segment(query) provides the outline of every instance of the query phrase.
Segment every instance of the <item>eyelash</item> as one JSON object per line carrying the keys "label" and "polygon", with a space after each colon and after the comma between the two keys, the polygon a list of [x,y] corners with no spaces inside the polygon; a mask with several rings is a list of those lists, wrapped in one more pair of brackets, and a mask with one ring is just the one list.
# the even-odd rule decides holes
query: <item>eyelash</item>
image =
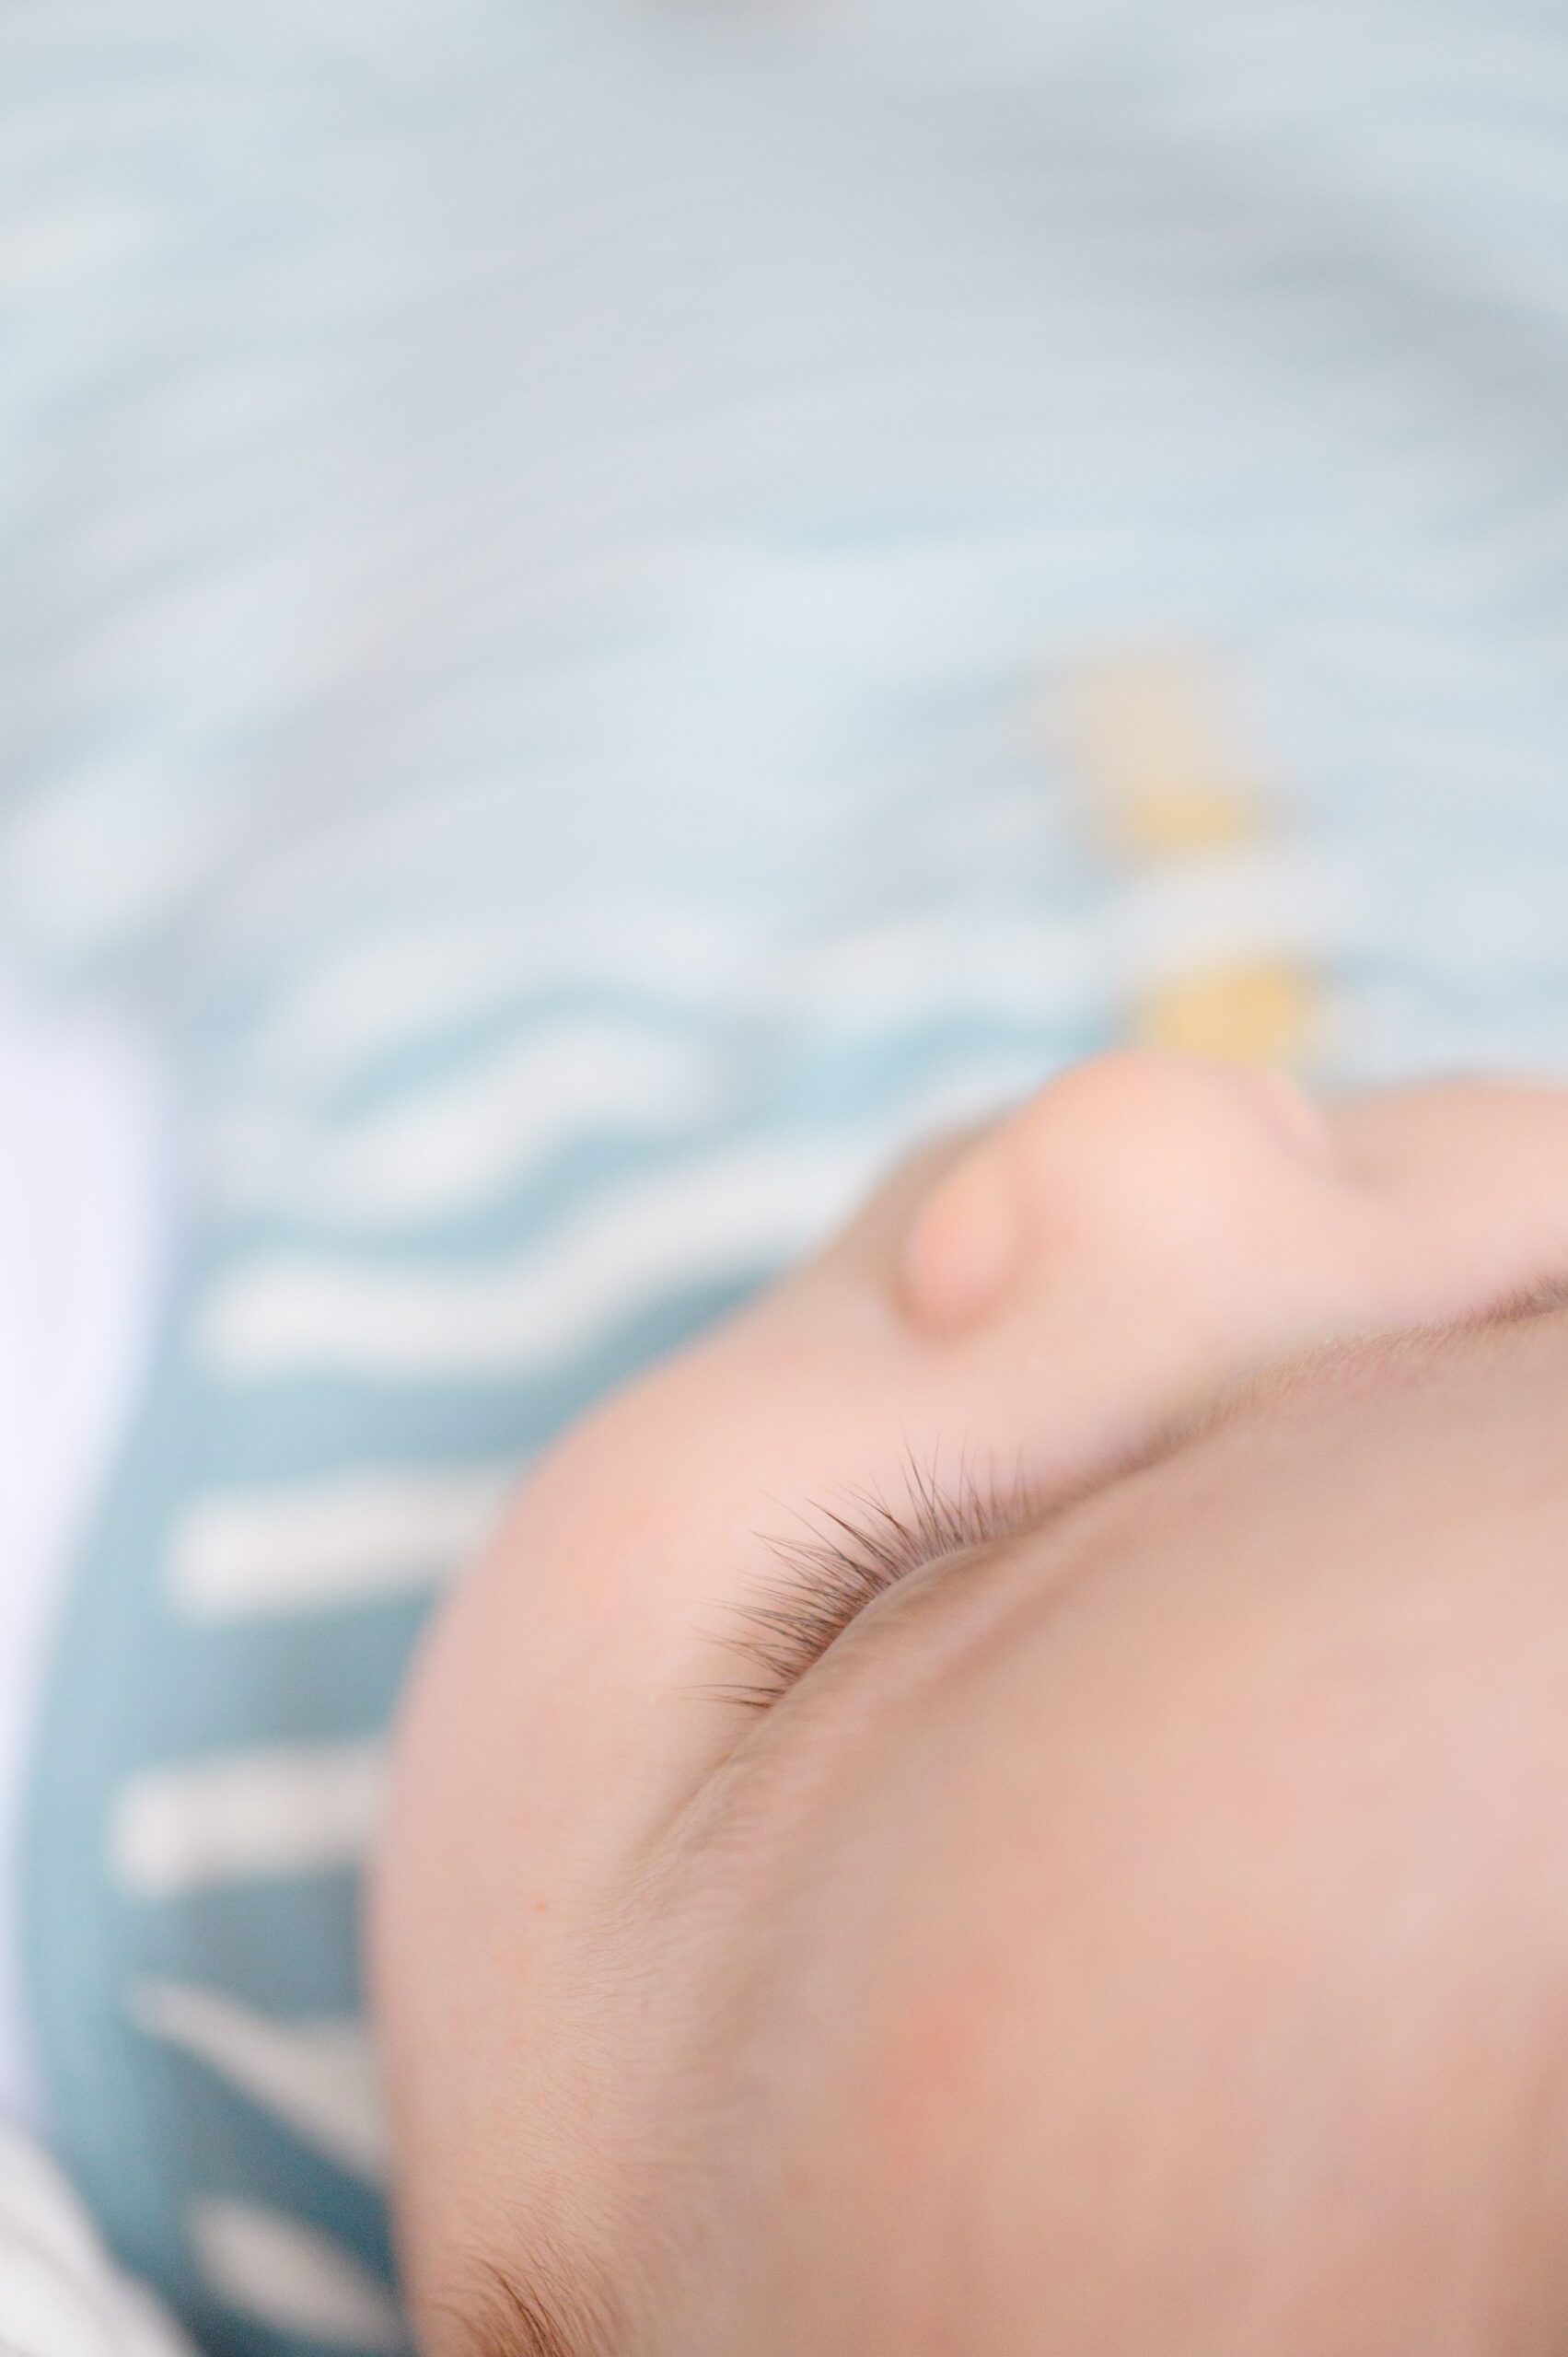
{"label": "eyelash", "polygon": [[739,1630],[726,1640],[755,1673],[749,1682],[723,1689],[725,1698],[761,1713],[774,1704],[815,1666],[868,1606],[894,1586],[952,1552],[995,1542],[1017,1526],[1027,1504],[1018,1486],[1006,1490],[981,1482],[965,1468],[952,1487],[912,1459],[907,1470],[907,1502],[897,1507],[871,1492],[851,1492],[842,1506],[812,1508],[806,1536],[769,1542],[780,1568],[752,1600],[736,1608]]}
{"label": "eyelash", "polygon": [[[899,1508],[870,1492],[849,1492],[843,1505],[812,1508],[803,1538],[769,1542],[780,1570],[749,1602],[735,1608],[725,1642],[751,1666],[751,1680],[707,1691],[761,1713],[774,1705],[815,1666],[868,1606],[891,1587],[951,1553],[993,1543],[1027,1527],[1041,1500],[1020,1477],[1006,1486],[980,1481],[963,1466],[953,1488],[912,1457],[906,1466],[907,1504]],[[1202,1429],[1202,1420],[1186,1419],[1144,1441],[1091,1477],[1086,1491],[1097,1493],[1159,1460],[1183,1435]],[[1500,1323],[1560,1313],[1568,1306],[1567,1274],[1523,1291],[1482,1323]]]}

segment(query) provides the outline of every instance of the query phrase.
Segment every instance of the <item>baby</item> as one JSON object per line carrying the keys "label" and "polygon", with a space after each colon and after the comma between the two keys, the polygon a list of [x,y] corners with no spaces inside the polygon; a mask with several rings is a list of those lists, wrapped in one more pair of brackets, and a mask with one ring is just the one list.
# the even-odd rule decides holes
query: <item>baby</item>
{"label": "baby", "polygon": [[[104,994],[155,1058],[80,1082],[0,1040],[0,2114],[44,2135],[114,2253],[219,2357],[1499,2357],[1560,2344],[1557,2068],[1567,1712],[1556,1585],[1568,1209],[1568,812],[1564,31],[1538,0],[431,0],[322,11],[287,0],[59,0],[0,11],[0,985]],[[839,1242],[821,1248],[881,1170],[929,1138]],[[45,2356],[12,2309],[0,2230],[0,2344]]]}
{"label": "baby", "polygon": [[838,1241],[728,1324],[599,1410],[555,1448],[441,1617],[412,1683],[376,1875],[372,1948],[395,2135],[400,2244],[421,2346],[442,2357],[834,2357],[1160,2351],[1163,2357],[1522,2357],[1562,2346],[1568,2151],[1560,2039],[1568,1968],[1568,1625],[1561,1589],[1568,1519],[1568,1094],[1457,1083],[1315,1105],[1287,1084],[1202,1060],[1121,1054],[1072,1070],[998,1122],[906,1162]]}

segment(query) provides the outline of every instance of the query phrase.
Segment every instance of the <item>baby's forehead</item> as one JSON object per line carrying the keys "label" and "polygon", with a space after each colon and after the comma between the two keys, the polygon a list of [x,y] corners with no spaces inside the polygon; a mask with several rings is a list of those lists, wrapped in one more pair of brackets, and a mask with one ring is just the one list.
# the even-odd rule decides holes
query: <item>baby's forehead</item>
{"label": "baby's forehead", "polygon": [[[963,1934],[1021,1922],[1030,1860],[1052,1859],[1070,1881],[1117,1840],[1125,1888],[1159,1852],[1139,1828],[1230,1819],[1263,1859],[1272,1846],[1267,1794],[1289,1803],[1298,1826],[1360,1795],[1353,1820],[1366,1831],[1380,1804],[1419,1799],[1423,1780],[1473,1747],[1470,1775],[1510,1730],[1503,1761],[1568,1740],[1568,1620],[1561,1577],[1568,1545],[1568,1319],[1555,1305],[1428,1334],[1339,1345],[1257,1379],[1149,1465],[1043,1536],[1022,1531],[974,1574],[961,1561],[941,1571],[956,1605],[950,1643],[933,1597],[918,1676],[886,1678],[876,1629],[855,1630],[821,1701],[760,1730],[753,1772],[764,1782],[784,1759],[779,1810],[747,1798],[741,1838],[718,1849],[782,1852],[794,1894],[846,1933],[845,1962],[885,1906],[890,1970],[867,1983],[874,1995]],[[743,1876],[749,1899],[770,1894],[766,1877]]]}
{"label": "baby's forehead", "polygon": [[1001,1540],[950,1554],[848,1632],[809,1697],[796,1697],[751,1741],[737,1785],[749,1842],[767,1849],[785,1831],[767,1801],[814,1798],[822,1838],[837,1839],[846,1793],[885,1782],[884,1761],[901,1746],[923,1756],[953,1731],[952,1792],[997,1815],[1028,1787],[997,1765],[994,1794],[981,1771],[1014,1739],[1035,1757],[1058,1722],[1042,1704],[1079,1655],[1121,1664],[1117,1678],[1067,1678],[1071,1713],[1123,1708],[1142,1647],[1148,1648],[1161,1694],[1175,1690],[1164,1671],[1186,1661],[1190,1680],[1256,1646],[1253,1678],[1280,1678],[1299,1699],[1330,1637],[1380,1645],[1387,1707],[1434,1668],[1474,1690],[1481,1662],[1434,1663],[1416,1636],[1446,1630],[1457,1640],[1470,1616],[1496,1629],[1500,1645],[1535,1613],[1551,1637],[1562,1620],[1559,1573],[1568,1529],[1568,1299],[1559,1288],[1442,1328],[1345,1338],[1256,1372],[1152,1437],[1133,1457],[1027,1513]]}
{"label": "baby's forehead", "polygon": [[[1516,2345],[1489,2250],[1515,2231],[1514,2281],[1538,2278],[1538,2222],[1568,2216],[1568,2131],[1557,2119],[1557,2029],[1568,1972],[1568,1646],[1561,1568],[1568,1554],[1568,1317],[1545,1299],[1419,1336],[1342,1340],[1258,1374],[1209,1407],[1082,1520],[992,1551],[969,1603],[955,1562],[950,1635],[936,1599],[895,1647],[865,1623],[749,1736],[731,1808],[693,1818],[615,1923],[608,2013],[635,2018],[616,2132],[636,2189],[616,2240],[617,2280],[647,2302],[653,2350],[887,2347],[889,2284],[909,2287],[904,2340],[1006,2357],[1049,2345],[1212,2349],[1233,2310],[1203,2316],[1215,2281],[1244,2289],[1270,2349],[1449,2346],[1496,2354]],[[1362,2338],[1330,2330],[1333,2302],[1360,2268]],[[1160,2319],[1190,2315],[1197,2339],[1160,2337]],[[1478,2321],[1443,2338],[1466,2300]]]}
{"label": "baby's forehead", "polygon": [[[1440,2301],[1476,2307],[1456,2347],[1511,2348],[1514,2292],[1544,2262],[1543,2220],[1568,2217],[1568,2125],[1557,2039],[1568,1961],[1568,1633],[1559,1576],[1568,1538],[1568,1471],[1539,1445],[1552,1418],[1530,1413],[1552,1368],[1568,1373],[1568,1337],[1520,1319],[1400,1361],[1401,1478],[1376,1483],[1376,1440],[1365,1439],[1360,1490],[1238,1531],[1234,1566],[1207,1566],[1165,1517],[1145,1534],[1148,1573],[1085,1564],[1076,1601],[1000,1641],[838,1760],[764,1945],[779,1968],[752,1979],[745,2082],[763,2098],[740,2109],[717,2177],[751,2189],[746,2215],[801,2291],[832,2269],[837,2315],[864,2251],[885,2277],[893,2249],[949,2321],[973,2293],[973,2235],[989,2236],[988,2297],[1061,2298],[1074,2328],[1110,2329],[1109,2286],[1144,2280],[1177,2304],[1198,2297],[1200,2260],[1269,2302],[1325,2300],[1362,2268],[1366,2312],[1401,2347],[1441,2324]],[[1443,1432],[1450,1451],[1431,1464],[1434,1515],[1419,1519],[1409,1471]],[[1279,1412],[1311,1417],[1312,1380],[1293,1378]],[[1360,1421],[1373,1423],[1382,1378],[1367,1355]],[[993,2341],[970,2330],[954,2347],[1017,2347],[999,2313]],[[1488,2270],[1513,2226],[1516,2275]],[[1096,1604],[1097,1567],[1119,1608]]]}

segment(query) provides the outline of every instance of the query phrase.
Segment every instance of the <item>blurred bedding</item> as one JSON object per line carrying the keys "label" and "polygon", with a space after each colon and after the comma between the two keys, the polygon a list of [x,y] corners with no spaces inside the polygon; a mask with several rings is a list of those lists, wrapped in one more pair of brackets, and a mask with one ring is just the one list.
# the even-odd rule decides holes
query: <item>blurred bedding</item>
{"label": "blurred bedding", "polygon": [[[709,1319],[814,1238],[898,1146],[1122,1035],[1127,1008],[1215,962],[1279,959],[1320,978],[1318,1077],[1568,1066],[1568,34],[1534,0],[1114,0],[1048,8],[986,0],[692,7],[616,0],[12,0],[0,17],[0,962],[35,994],[90,991],[152,1039],[173,1100],[105,1066],[81,1102],[86,1133],[0,1234],[0,1336],[28,1335],[32,1260],[59,1216],[105,1246],[80,1333],[101,1346],[89,1417],[25,1596],[64,1595],[25,1838],[32,2036],[46,2118],[113,2247],[236,2357],[398,2348],[373,2071],[359,2021],[354,1908],[386,1715],[423,1614],[520,1467],[580,1405]],[[1130,859],[1095,827],[1061,714],[1074,677],[1153,647],[1214,677],[1273,823],[1186,860]],[[0,1022],[0,1107],[20,1134],[46,1118]],[[179,1244],[148,1384],[132,1388],[177,1202]],[[26,1466],[0,1474],[0,1529],[43,1510]],[[74,1538],[114,1426],[120,1445],[86,1545]],[[7,1375],[26,1430],[43,1413],[21,1364]]]}
{"label": "blurred bedding", "polygon": [[167,1108],[158,1063],[146,1039],[100,1007],[52,1008],[16,992],[0,994],[0,1119],[6,1144],[0,1165],[0,1425],[6,1436],[0,1495],[0,2121],[38,2128],[41,2114],[29,2039],[23,2026],[17,1907],[23,1785],[52,1626],[87,1515],[150,1357],[173,1215]]}

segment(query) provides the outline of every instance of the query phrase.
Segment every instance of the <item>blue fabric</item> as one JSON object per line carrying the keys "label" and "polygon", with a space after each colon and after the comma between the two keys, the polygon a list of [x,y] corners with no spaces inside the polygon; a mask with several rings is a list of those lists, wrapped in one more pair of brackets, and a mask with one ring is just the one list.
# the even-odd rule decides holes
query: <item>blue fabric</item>
{"label": "blue fabric", "polygon": [[[354,2100],[280,2103],[277,2057],[352,2034],[361,1790],[421,1619],[492,1492],[589,1399],[698,1329],[818,1236],[898,1146],[1114,1039],[1130,993],[1209,951],[1282,946],[1327,978],[1326,1074],[1357,1079],[1458,1063],[1562,1068],[1568,992],[1568,493],[1561,461],[1568,413],[1568,35],[1530,6],[892,6],[867,0],[788,20],[592,4],[300,10],[23,3],[0,26],[0,206],[15,244],[0,400],[0,916],[12,954],[52,976],[109,978],[159,1011],[184,1073],[193,1238],[151,1386],[79,1572],[38,1759],[29,1867],[33,1996],[61,2148],[120,2252],[235,2357],[395,2345],[378,2153]],[[1078,660],[1149,643],[1208,649],[1282,820],[1272,851],[1201,874],[1119,872],[1096,839],[1051,726],[1056,687]],[[296,1774],[338,1831],[264,1855],[240,1803]]]}

